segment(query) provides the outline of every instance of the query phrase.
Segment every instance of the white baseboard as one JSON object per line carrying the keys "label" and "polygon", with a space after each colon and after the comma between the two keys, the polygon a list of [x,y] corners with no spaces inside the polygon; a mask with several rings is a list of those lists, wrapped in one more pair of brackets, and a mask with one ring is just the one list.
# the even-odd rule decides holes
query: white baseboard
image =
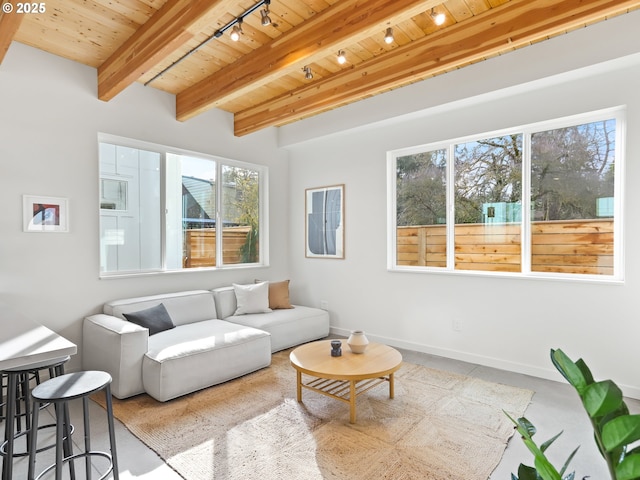
{"label": "white baseboard", "polygon": [[[547,369],[525,364],[503,360],[498,358],[472,354],[465,352],[431,346],[389,337],[378,336],[367,332],[366,334],[369,339],[373,341],[386,344],[395,347],[457,360],[516,373],[528,375],[549,380],[560,382],[565,382],[561,375],[552,367]],[[626,397],[640,400],[640,387],[618,384]],[[348,337],[351,331],[349,330],[333,327],[329,328],[332,334]]]}

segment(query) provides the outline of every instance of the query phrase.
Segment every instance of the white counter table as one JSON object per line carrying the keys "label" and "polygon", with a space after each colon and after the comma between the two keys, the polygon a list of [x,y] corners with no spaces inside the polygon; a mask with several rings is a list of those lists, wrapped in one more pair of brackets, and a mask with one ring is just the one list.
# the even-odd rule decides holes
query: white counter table
{"label": "white counter table", "polygon": [[0,370],[19,367],[33,363],[50,360],[68,355],[74,355],[77,351],[77,346],[73,343],[49,329],[26,317],[16,312],[0,302]]}
{"label": "white counter table", "polygon": [[[0,303],[0,371],[18,368],[35,363],[44,362],[62,357],[73,355],[77,352],[77,346],[73,343],[44,326],[16,312],[4,304]],[[8,375],[6,415],[8,419],[14,418],[17,383],[14,375]],[[11,480],[12,472],[13,442],[9,442],[3,465],[2,480]],[[13,421],[5,421],[5,439],[13,437],[14,431]]]}

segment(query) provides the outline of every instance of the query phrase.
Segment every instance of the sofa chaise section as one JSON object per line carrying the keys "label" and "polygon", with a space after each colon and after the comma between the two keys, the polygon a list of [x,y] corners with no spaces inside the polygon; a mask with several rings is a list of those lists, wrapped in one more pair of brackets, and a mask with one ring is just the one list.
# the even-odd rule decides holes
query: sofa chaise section
{"label": "sofa chaise section", "polygon": [[239,326],[218,319],[202,321],[184,325],[149,337],[149,348],[143,359],[142,367],[144,388],[147,393],[159,401],[164,401],[239,377],[270,365],[271,357],[269,335],[264,331],[248,327],[238,328]]}
{"label": "sofa chaise section", "polygon": [[[107,303],[103,308],[103,313],[87,317],[83,324],[83,368],[89,370],[105,370],[113,377],[112,392],[119,399],[146,392],[159,401],[166,401],[191,392],[214,385],[268,366],[271,362],[271,345],[269,333],[263,330],[218,319],[214,298],[211,290],[190,291],[126,299]],[[149,330],[126,320],[124,314],[142,311],[160,304],[164,305],[175,327],[149,336]]]}

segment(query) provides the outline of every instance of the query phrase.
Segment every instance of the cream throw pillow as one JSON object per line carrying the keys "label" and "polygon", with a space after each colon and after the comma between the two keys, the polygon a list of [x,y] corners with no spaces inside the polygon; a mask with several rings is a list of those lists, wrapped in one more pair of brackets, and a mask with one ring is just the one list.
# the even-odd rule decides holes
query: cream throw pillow
{"label": "cream throw pillow", "polygon": [[259,283],[246,285],[233,284],[237,303],[237,308],[234,315],[241,315],[255,313],[265,313],[273,311],[269,307],[269,290],[267,281]]}

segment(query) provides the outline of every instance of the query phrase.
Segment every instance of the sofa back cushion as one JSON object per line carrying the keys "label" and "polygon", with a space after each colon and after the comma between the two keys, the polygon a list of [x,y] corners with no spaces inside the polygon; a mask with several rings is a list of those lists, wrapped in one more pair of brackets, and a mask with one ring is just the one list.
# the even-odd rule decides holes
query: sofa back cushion
{"label": "sofa back cushion", "polygon": [[118,300],[106,303],[103,308],[103,313],[125,319],[123,314],[141,311],[153,307],[162,303],[165,307],[175,326],[206,320],[218,319],[216,308],[215,301],[211,291],[203,290],[196,290],[192,291],[188,291],[133,298]]}
{"label": "sofa back cushion", "polygon": [[218,316],[219,319],[224,319],[235,314],[237,307],[237,301],[235,291],[232,285],[227,287],[221,287],[213,290]]}

